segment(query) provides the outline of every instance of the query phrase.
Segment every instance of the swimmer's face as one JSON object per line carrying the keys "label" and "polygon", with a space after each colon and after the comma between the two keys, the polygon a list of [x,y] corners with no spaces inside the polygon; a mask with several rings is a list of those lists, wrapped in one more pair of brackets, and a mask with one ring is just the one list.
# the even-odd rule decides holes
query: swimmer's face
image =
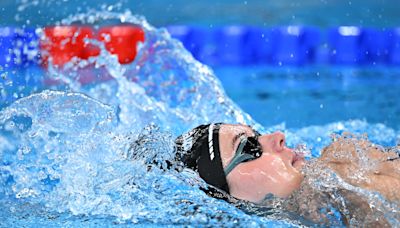
{"label": "swimmer's face", "polygon": [[[279,197],[287,197],[294,191],[299,188],[303,178],[300,170],[304,164],[304,158],[297,156],[292,149],[286,147],[284,134],[280,132],[276,132],[271,134],[262,135],[257,138],[263,151],[262,156],[253,160],[238,164],[227,176],[227,180],[231,195],[238,198],[254,202],[261,202],[269,193]],[[254,132],[250,127],[242,125],[231,125],[223,124],[219,131],[219,143],[222,162],[224,168],[228,165],[234,156],[237,149],[240,143],[239,135],[249,136],[254,136]]]}

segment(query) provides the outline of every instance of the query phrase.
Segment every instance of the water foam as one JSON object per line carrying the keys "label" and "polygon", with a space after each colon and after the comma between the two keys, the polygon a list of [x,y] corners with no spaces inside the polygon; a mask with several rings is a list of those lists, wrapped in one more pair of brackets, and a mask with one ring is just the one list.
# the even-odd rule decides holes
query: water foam
{"label": "water foam", "polygon": [[[121,23],[130,23],[142,26],[146,35],[146,42],[140,46],[136,60],[131,65],[120,65],[116,57],[111,55],[96,41],[87,40],[100,46],[102,50],[100,56],[85,61],[76,59],[62,69],[51,68],[48,77],[60,79],[65,83],[17,101],[0,112],[0,187],[1,203],[4,209],[1,215],[5,224],[35,224],[48,225],[50,220],[62,224],[105,224],[124,223],[147,224],[175,224],[245,226],[286,226],[299,224],[296,217],[284,216],[273,217],[270,208],[248,209],[257,207],[244,203],[243,211],[225,202],[208,197],[198,187],[205,184],[195,173],[186,169],[182,172],[164,171],[152,166],[151,160],[162,162],[173,157],[173,139],[184,131],[203,123],[212,122],[242,123],[252,125],[257,129],[263,131],[283,130],[287,135],[289,145],[305,144],[309,146],[314,157],[318,156],[322,148],[330,143],[332,132],[340,133],[344,131],[367,132],[374,142],[389,145],[397,140],[399,133],[381,124],[372,125],[364,121],[351,121],[335,123],[325,126],[312,126],[297,130],[287,129],[283,126],[275,126],[265,129],[256,123],[227,97],[211,69],[196,61],[183,47],[181,43],[171,38],[165,29],[157,29],[148,24],[143,17],[132,15],[128,10],[124,13],[115,13],[107,11],[90,11],[65,18],[60,24],[79,23],[97,25],[109,20]],[[82,85],[74,79],[84,76],[84,69],[94,70],[100,82],[93,85]],[[113,80],[100,81],[105,75]],[[329,187],[332,182],[324,181]]]}
{"label": "water foam", "polygon": [[[20,99],[0,112],[0,137],[1,143],[0,189],[1,201],[5,208],[2,215],[6,224],[23,224],[25,216],[33,218],[28,224],[42,224],[41,219],[50,217],[59,223],[71,222],[80,218],[67,215],[84,216],[96,223],[97,219],[106,217],[109,224],[115,222],[147,224],[202,224],[213,225],[222,224],[258,226],[265,223],[287,226],[287,222],[273,221],[267,218],[255,218],[222,201],[210,198],[197,187],[205,184],[196,174],[189,170],[178,171],[164,171],[152,166],[151,161],[165,161],[173,156],[173,141],[176,136],[186,130],[204,122],[226,122],[251,124],[262,128],[228,98],[210,69],[194,60],[178,41],[170,38],[166,30],[153,28],[143,18],[127,12],[123,13],[99,12],[92,11],[65,19],[62,24],[80,23],[91,24],[101,23],[107,20],[115,20],[121,23],[132,23],[142,26],[146,34],[146,41],[140,48],[135,62],[129,65],[119,65],[116,57],[111,55],[96,41],[87,41],[99,45],[102,49],[100,56],[85,60],[74,59],[61,69],[50,66],[48,76],[63,82],[39,93]],[[89,67],[101,78],[105,75],[113,79],[85,86],[73,79],[81,77]]]}

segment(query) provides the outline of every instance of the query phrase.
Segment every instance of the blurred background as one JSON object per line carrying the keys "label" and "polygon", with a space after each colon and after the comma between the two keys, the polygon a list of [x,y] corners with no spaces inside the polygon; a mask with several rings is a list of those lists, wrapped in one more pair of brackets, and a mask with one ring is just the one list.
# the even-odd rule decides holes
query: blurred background
{"label": "blurred background", "polygon": [[[204,186],[193,172],[169,172],[155,167],[169,167],[175,156],[173,138],[195,126],[207,122],[248,123],[266,131],[284,131],[289,146],[302,145],[298,147],[300,154],[310,149],[312,158],[320,156],[321,149],[332,142],[332,135],[346,132],[367,135],[372,142],[385,146],[400,145],[400,0],[195,0],[0,0],[0,227],[72,227],[157,226],[175,225],[179,226],[276,227],[296,227],[304,223],[298,217],[273,206],[257,208],[244,202],[233,206],[224,201],[210,198],[201,190]],[[345,185],[345,189],[354,190],[375,206],[388,221],[399,227],[397,219],[399,208],[378,197],[376,193]],[[321,209],[336,226],[341,226],[339,210],[330,205]],[[332,189],[333,176],[327,174],[326,181],[318,182],[318,188]],[[153,27],[131,14],[143,16]],[[221,91],[220,81],[226,93]]]}
{"label": "blurred background", "polygon": [[400,29],[400,5],[397,0],[307,0],[299,1],[223,0],[217,1],[157,0],[135,1],[121,0],[117,1],[79,0],[0,0],[0,26],[11,26],[25,28],[39,28],[56,24],[69,15],[96,10],[123,12],[129,10],[134,14],[143,15],[149,23],[157,27],[166,27],[175,38],[179,39],[195,58],[211,67],[221,81],[227,93],[235,102],[264,126],[283,124],[290,128],[298,128],[306,126],[358,119],[374,123],[381,123],[394,128],[400,128],[400,105],[397,98],[400,97]]}
{"label": "blurred background", "polygon": [[103,0],[1,0],[0,5],[0,25],[26,25],[37,26],[50,25],[64,18],[72,13],[84,12],[88,9],[99,9],[103,7],[118,8],[122,10],[128,9],[135,13],[144,15],[150,23],[158,27],[176,24],[197,25],[229,25],[233,24],[267,26],[276,25],[311,25],[325,27],[343,25],[388,27],[400,25],[400,3],[396,0],[307,0],[297,1],[283,0],[277,1],[255,0],[203,0],[199,1],[177,0],[148,0],[144,1],[134,0],[121,0],[117,1]]}

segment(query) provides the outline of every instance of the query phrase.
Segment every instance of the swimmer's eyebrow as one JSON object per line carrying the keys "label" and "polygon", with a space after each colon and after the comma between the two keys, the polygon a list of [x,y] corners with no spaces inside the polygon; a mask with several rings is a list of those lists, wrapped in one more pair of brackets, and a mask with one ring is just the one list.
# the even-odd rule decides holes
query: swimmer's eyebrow
{"label": "swimmer's eyebrow", "polygon": [[240,133],[235,135],[232,140],[232,150],[236,149],[234,148],[237,140],[243,136],[244,135],[246,135],[246,132],[240,132]]}
{"label": "swimmer's eyebrow", "polygon": [[246,126],[253,132],[254,136],[259,136],[262,135],[251,126],[249,125],[244,125]]}

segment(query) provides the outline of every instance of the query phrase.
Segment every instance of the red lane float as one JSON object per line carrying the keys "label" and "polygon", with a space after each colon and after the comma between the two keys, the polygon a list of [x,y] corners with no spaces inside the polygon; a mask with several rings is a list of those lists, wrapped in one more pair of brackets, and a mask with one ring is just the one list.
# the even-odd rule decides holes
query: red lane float
{"label": "red lane float", "polygon": [[144,42],[145,38],[144,31],[139,27],[131,25],[121,25],[119,26],[112,26],[101,28],[96,35],[92,29],[92,28],[84,26],[62,26],[46,27],[44,30],[45,39],[41,41],[42,64],[47,68],[49,60],[51,56],[53,65],[61,67],[71,60],[73,57],[77,57],[81,59],[87,59],[90,57],[99,55],[99,48],[93,45],[85,43],[85,39],[97,39],[104,42],[106,48],[109,52],[118,56],[118,59],[121,64],[126,64],[130,63],[135,59],[137,52],[137,42]]}
{"label": "red lane float", "polygon": [[89,45],[84,43],[86,38],[94,38],[94,33],[90,27],[64,26],[57,26],[53,27],[46,27],[44,30],[45,39],[41,41],[40,45],[42,56],[42,63],[46,68],[48,65],[49,59],[51,56],[53,65],[60,67],[70,61],[73,57],[77,57],[82,59],[86,59],[89,57],[85,52],[85,48],[88,48]]}
{"label": "red lane float", "polygon": [[100,29],[98,35],[98,39],[104,42],[106,48],[109,52],[113,54],[117,54],[119,62],[123,64],[131,63],[135,58],[137,53],[137,42],[144,42],[145,38],[144,31],[140,27],[125,25],[120,26],[115,26],[105,27]]}

